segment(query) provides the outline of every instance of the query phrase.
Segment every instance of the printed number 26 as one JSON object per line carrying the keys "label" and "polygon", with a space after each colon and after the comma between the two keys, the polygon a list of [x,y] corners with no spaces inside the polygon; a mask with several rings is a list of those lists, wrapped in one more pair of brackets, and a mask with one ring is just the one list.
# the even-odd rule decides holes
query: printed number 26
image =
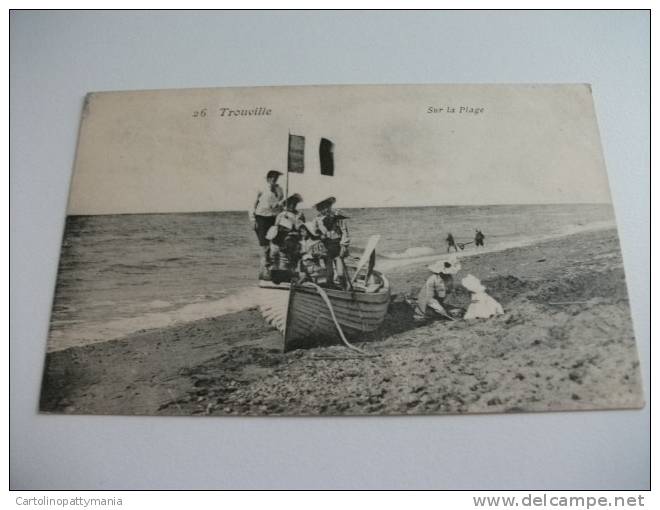
{"label": "printed number 26", "polygon": [[198,111],[194,111],[193,113],[193,117],[206,117],[207,115],[207,109],[205,108]]}

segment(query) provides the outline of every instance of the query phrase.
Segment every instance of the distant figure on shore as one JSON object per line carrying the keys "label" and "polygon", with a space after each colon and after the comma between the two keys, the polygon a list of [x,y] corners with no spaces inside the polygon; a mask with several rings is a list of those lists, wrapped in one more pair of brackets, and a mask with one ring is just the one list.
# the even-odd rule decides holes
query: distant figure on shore
{"label": "distant figure on shore", "polygon": [[447,253],[451,252],[452,247],[456,252],[458,252],[458,248],[456,244],[455,240],[451,232],[447,236],[446,240],[447,244]]}
{"label": "distant figure on shore", "polygon": [[475,246],[478,247],[482,247],[484,246],[484,242],[485,236],[479,229],[476,229],[475,238]]}
{"label": "distant figure on shore", "polygon": [[346,280],[344,268],[344,258],[349,255],[350,238],[346,221],[347,217],[343,215],[332,207],[336,201],[335,197],[329,197],[313,205],[318,214],[314,221],[314,225],[322,240],[327,252],[326,259],[327,283],[332,286],[335,281],[335,274],[338,286],[344,288],[346,284]]}
{"label": "distant figure on shore", "polygon": [[270,240],[266,238],[268,230],[274,225],[276,217],[282,209],[284,200],[284,194],[282,188],[276,183],[282,172],[271,170],[266,175],[267,186],[262,190],[258,192],[256,200],[253,207],[249,212],[258,241],[262,251],[260,265],[260,273],[259,277],[262,279],[269,279],[268,272],[269,266],[271,265]]}
{"label": "distant figure on shore", "polygon": [[434,315],[450,319],[454,319],[447,308],[445,301],[448,296],[454,292],[454,276],[461,268],[460,264],[457,260],[445,259],[436,262],[428,267],[432,274],[428,278],[418,294],[416,305],[414,319],[421,320]]}

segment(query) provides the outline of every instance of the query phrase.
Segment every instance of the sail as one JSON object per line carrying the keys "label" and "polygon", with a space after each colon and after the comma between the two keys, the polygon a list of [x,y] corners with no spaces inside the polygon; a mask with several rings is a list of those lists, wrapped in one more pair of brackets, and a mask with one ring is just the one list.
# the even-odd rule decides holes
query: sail
{"label": "sail", "polygon": [[375,249],[380,239],[380,235],[372,235],[368,240],[367,245],[364,250],[362,255],[356,267],[352,281],[355,282],[360,271],[362,269],[367,265],[367,274],[371,273],[375,264]]}

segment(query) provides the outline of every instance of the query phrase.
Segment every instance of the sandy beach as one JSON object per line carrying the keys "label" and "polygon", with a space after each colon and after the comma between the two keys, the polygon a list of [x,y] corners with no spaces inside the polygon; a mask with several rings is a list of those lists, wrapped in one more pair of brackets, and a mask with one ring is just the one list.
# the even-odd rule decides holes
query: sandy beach
{"label": "sandy beach", "polygon": [[[387,318],[380,331],[358,344],[378,357],[363,358],[339,346],[281,353],[281,335],[264,321],[256,308],[170,327],[137,332],[119,339],[47,353],[40,411],[77,414],[178,415],[337,415],[423,414],[582,410],[605,408],[635,408],[643,405],[638,358],[633,334],[621,256],[615,229],[576,234],[524,247],[463,258],[459,278],[469,273],[479,276],[491,295],[503,304],[505,315],[492,319],[468,321],[415,323],[403,296],[414,295],[428,275],[425,262],[387,272],[394,294]],[[452,302],[465,307],[470,300],[466,291],[458,290]]]}

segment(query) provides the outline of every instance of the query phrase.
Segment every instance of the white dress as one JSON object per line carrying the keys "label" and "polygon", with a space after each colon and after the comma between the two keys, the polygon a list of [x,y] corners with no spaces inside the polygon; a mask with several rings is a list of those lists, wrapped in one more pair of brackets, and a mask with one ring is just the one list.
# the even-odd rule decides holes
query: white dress
{"label": "white dress", "polygon": [[504,313],[502,306],[493,298],[484,292],[473,293],[471,302],[463,319],[489,318],[493,316],[500,315]]}

